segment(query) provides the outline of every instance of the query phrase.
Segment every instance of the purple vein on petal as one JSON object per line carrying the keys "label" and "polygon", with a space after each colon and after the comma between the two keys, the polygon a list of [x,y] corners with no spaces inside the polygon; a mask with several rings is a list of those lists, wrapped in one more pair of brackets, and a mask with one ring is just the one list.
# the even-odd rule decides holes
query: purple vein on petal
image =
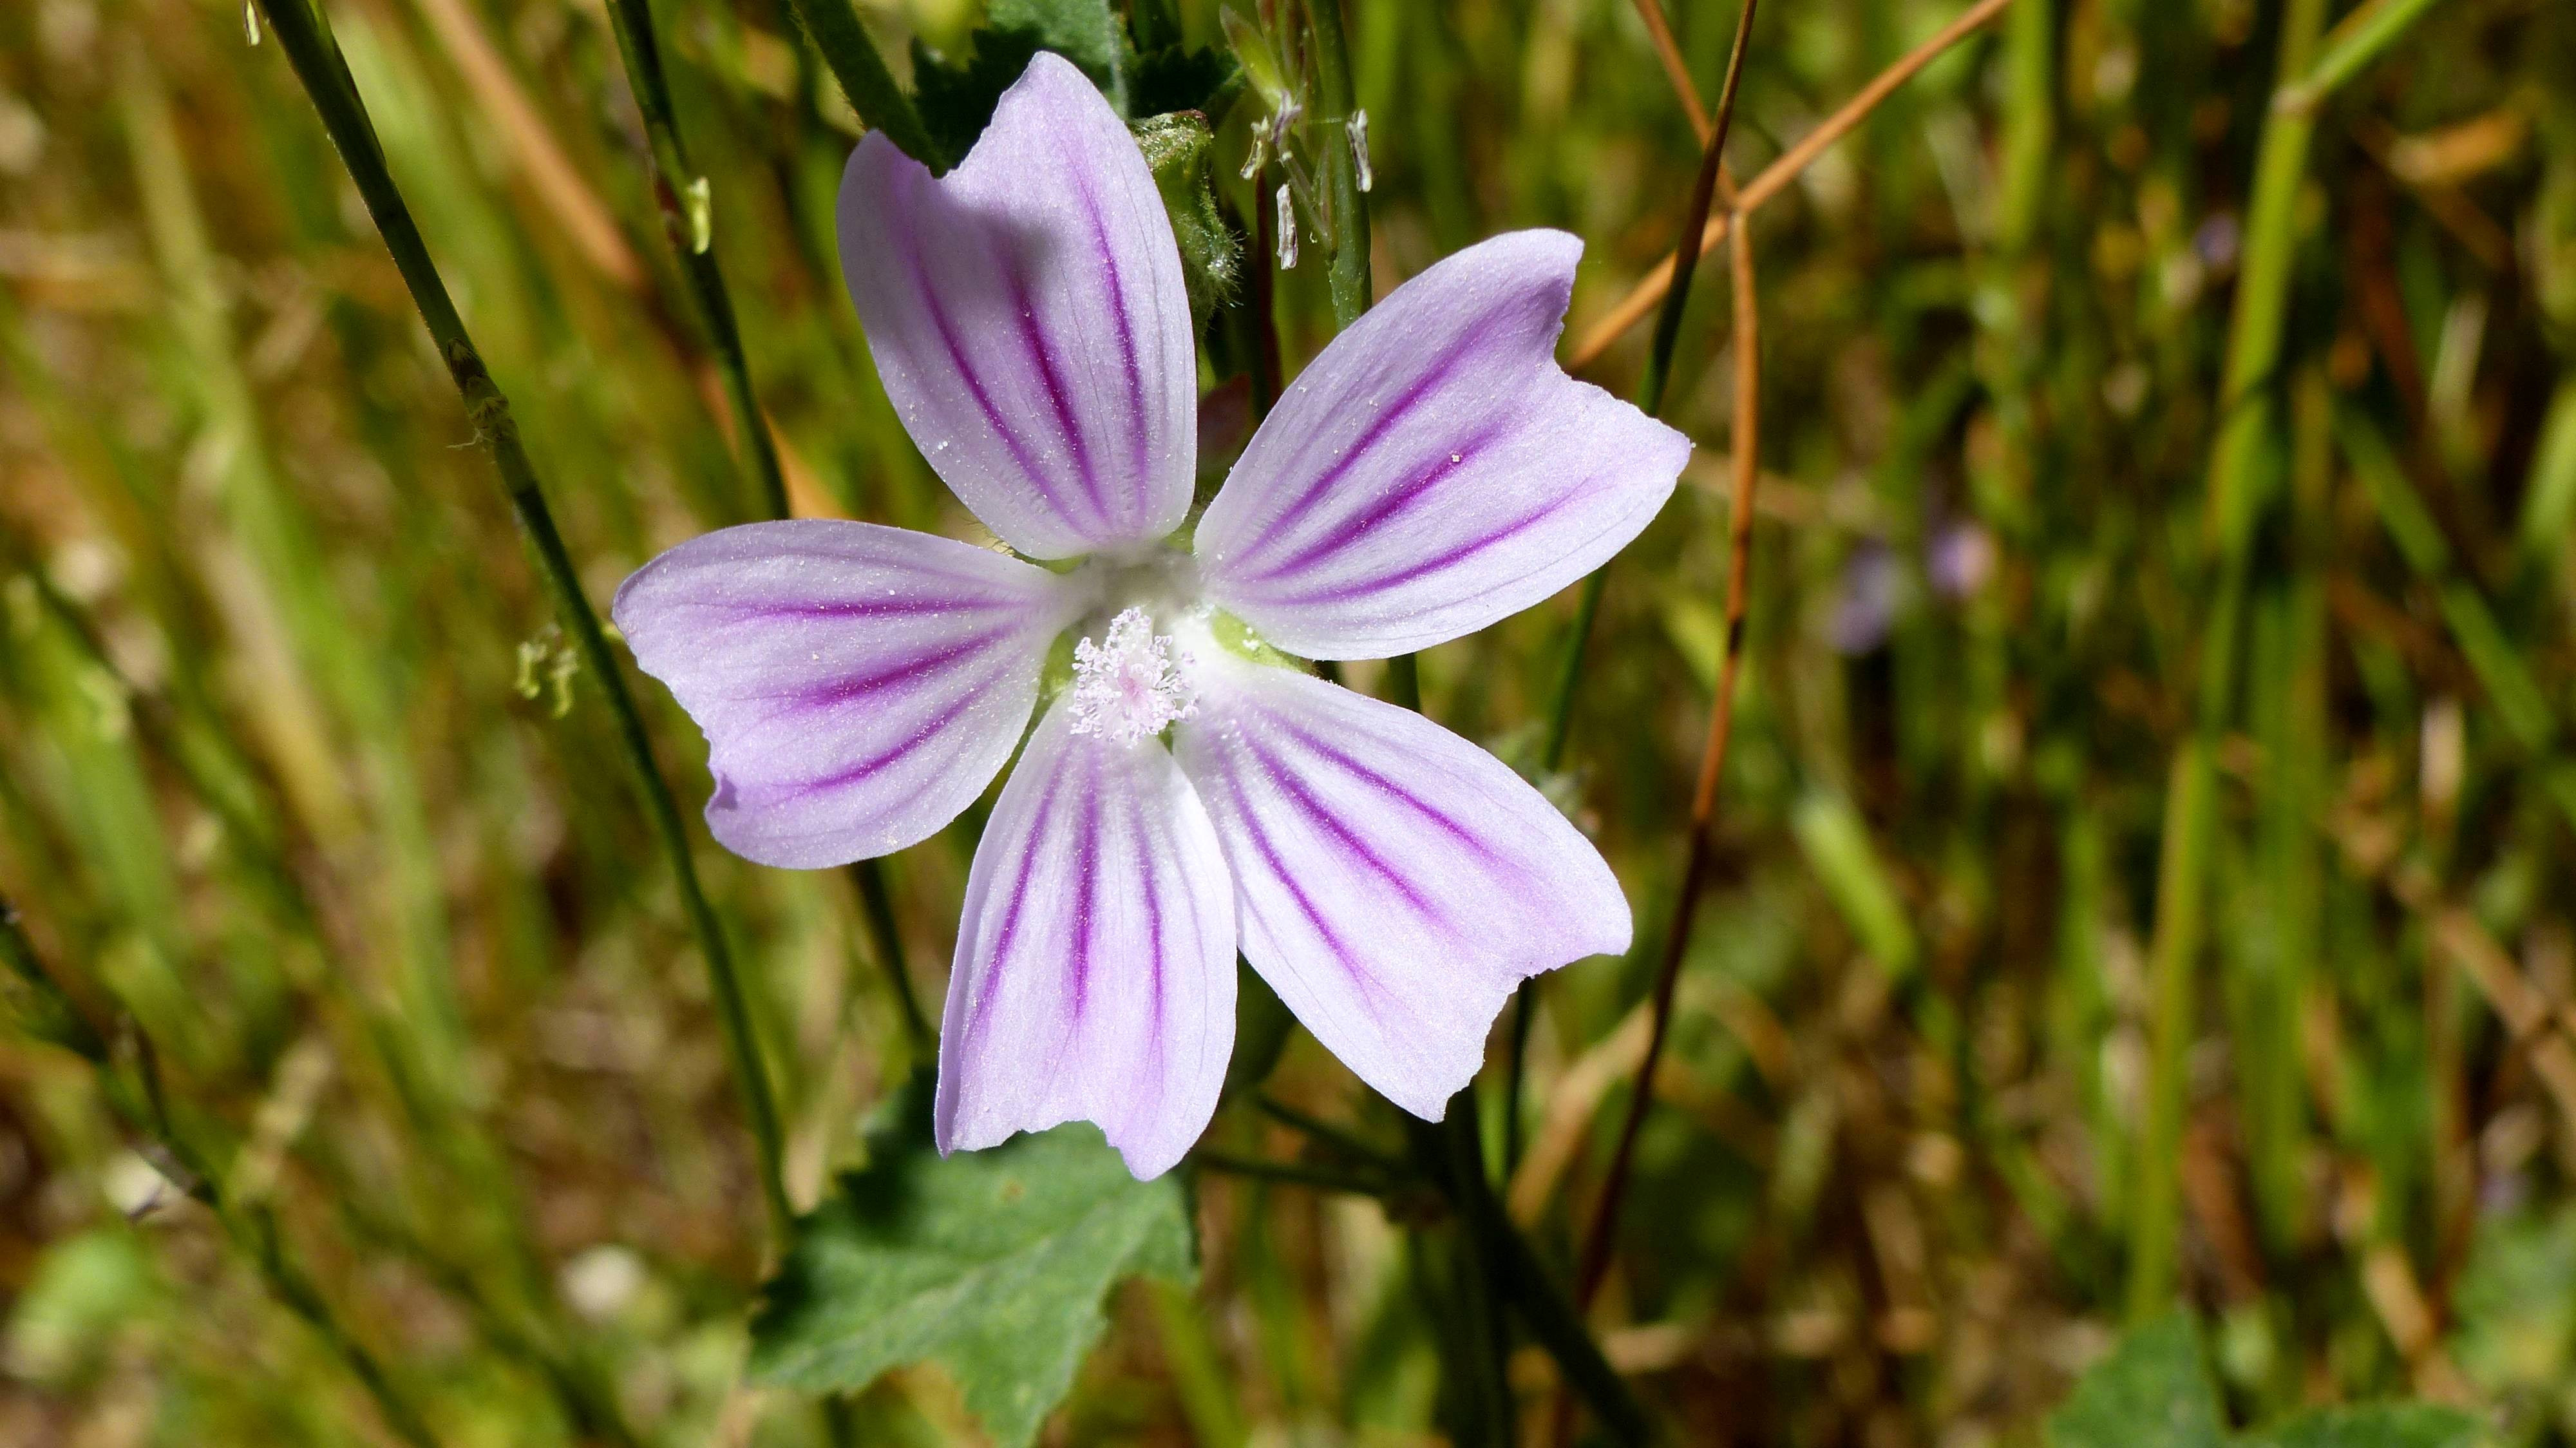
{"label": "purple vein on petal", "polygon": [[838,705],[879,692],[921,682],[948,667],[989,649],[1020,632],[1016,626],[1006,626],[935,647],[892,663],[882,663],[871,672],[845,675],[779,691],[744,695],[745,700],[777,701],[784,706],[762,722],[768,722],[785,714]]}
{"label": "purple vein on petal", "polygon": [[1238,550],[1238,558],[1254,555],[1331,493],[1335,484],[1380,442],[1394,426],[1437,391],[1484,340],[1487,333],[1508,321],[1507,314],[1492,311],[1461,335],[1442,355],[1371,421],[1370,425],[1279,513],[1266,522],[1252,539]]}
{"label": "purple vein on petal", "polygon": [[1316,735],[1276,715],[1269,715],[1272,726],[1336,767],[1367,784],[1383,796],[1404,805],[1464,847],[1491,863],[1518,867],[1497,853],[1488,842],[1461,824],[1446,811],[1424,799],[1400,783]]}
{"label": "purple vein on petal", "polygon": [[1360,988],[1359,997],[1382,1028],[1387,1023],[1379,1002],[1385,988],[1361,965],[1283,861],[1267,830],[1262,826],[1255,811],[1246,802],[1230,747],[1219,764],[1232,799],[1227,807],[1234,814],[1272,874],[1286,890],[1339,963]]}
{"label": "purple vein on petal", "polygon": [[[1133,836],[1136,868],[1142,890],[1151,960],[1148,979],[1150,992],[1149,1017],[1156,1027],[1147,1033],[1148,1061],[1156,1068],[1145,1072],[1145,1079],[1156,1084],[1156,1096],[1164,1074],[1159,1068],[1164,1055],[1166,998],[1164,918],[1154,864],[1154,833],[1150,813],[1141,810]],[[1194,907],[1191,924],[1196,927]]]}
{"label": "purple vein on petal", "polygon": [[1015,327],[1036,368],[1052,412],[1096,521],[1105,528],[1114,526],[1087,443],[1074,412],[1052,343],[1038,317],[1026,277],[1014,258],[1005,259],[1002,267],[1011,287]]}
{"label": "purple vein on petal", "polygon": [[[864,779],[909,755],[938,737],[937,720],[931,720],[889,748],[869,758],[799,782],[784,791],[786,796],[799,797],[840,788]],[[970,700],[992,689],[1014,661],[1006,660],[1002,668],[993,671],[960,691],[962,699]]]}
{"label": "purple vein on petal", "polygon": [[1293,799],[1313,824],[1330,833],[1339,843],[1391,887],[1430,924],[1447,924],[1435,904],[1424,896],[1418,887],[1315,795],[1293,770],[1275,767],[1270,772],[1287,795]]}
{"label": "purple vein on petal", "polygon": [[1146,395],[1132,317],[1124,292],[1123,277],[1097,197],[1085,180],[1077,182],[1076,191],[1106,272],[1107,299],[1117,335],[1126,383],[1133,475],[1139,481],[1152,477]]}
{"label": "purple vein on petal", "polygon": [[1076,911],[1071,1010],[1071,1017],[1077,1023],[1086,1012],[1098,913],[1099,840],[1102,784],[1101,772],[1096,761],[1084,767],[1088,776],[1083,796],[1081,819],[1076,832],[1077,907]]}
{"label": "purple vein on petal", "polygon": [[1480,431],[1474,438],[1450,450],[1359,513],[1334,525],[1330,530],[1286,558],[1261,567],[1252,577],[1263,580],[1301,569],[1353,545],[1372,531],[1406,510],[1471,461],[1478,458],[1508,424],[1498,422]]}
{"label": "purple vein on petal", "polygon": [[1557,497],[1506,526],[1389,573],[1284,596],[1272,601],[1305,604],[1335,603],[1391,589],[1464,562],[1529,530],[1565,508],[1589,500],[1602,490],[1597,486],[1588,484]]}
{"label": "purple vein on petal", "polygon": [[1051,818],[1062,775],[1049,774],[1028,835],[1028,848],[1023,851],[1013,870],[1011,892],[991,955],[987,956],[982,978],[975,982],[976,995],[967,1012],[958,1049],[962,1055],[979,1055],[990,1023],[992,1002],[1002,987],[1010,957],[1028,900],[1033,874],[1031,858]]}
{"label": "purple vein on petal", "polygon": [[679,598],[670,600],[666,606],[691,610],[718,611],[746,620],[789,619],[865,619],[915,617],[951,613],[982,612],[1027,606],[1022,598],[959,598],[914,596],[859,600],[835,600],[777,601]]}
{"label": "purple vein on petal", "polygon": [[1023,440],[1009,426],[993,402],[978,372],[970,365],[953,323],[940,303],[937,290],[930,282],[921,252],[918,228],[910,224],[913,219],[912,187],[889,188],[903,199],[905,213],[894,230],[909,279],[914,287],[950,361],[974,401],[1033,489],[1044,495],[1060,519],[1070,522],[1069,515],[1036,467]]}

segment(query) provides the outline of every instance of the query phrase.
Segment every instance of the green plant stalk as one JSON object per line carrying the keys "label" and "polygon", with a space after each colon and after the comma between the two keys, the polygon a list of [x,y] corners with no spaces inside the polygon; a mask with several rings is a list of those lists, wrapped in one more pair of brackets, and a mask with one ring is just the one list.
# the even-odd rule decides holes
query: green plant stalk
{"label": "green plant stalk", "polygon": [[1395,1184],[1374,1175],[1307,1163],[1270,1161],[1207,1148],[1194,1149],[1185,1160],[1198,1169],[1250,1179],[1379,1198],[1386,1196]]}
{"label": "green plant stalk", "polygon": [[[1334,222],[1327,277],[1337,330],[1351,326],[1373,303],[1369,220],[1353,154],[1346,143],[1327,146],[1322,162]],[[1320,117],[1328,134],[1345,128],[1356,109],[1340,0],[1309,0],[1307,6],[1313,25]]]}
{"label": "green plant stalk", "polygon": [[2576,374],[2561,382],[2551,402],[2533,458],[2518,529],[2518,545],[2528,566],[2544,566],[2563,554],[2568,545],[2572,522],[2576,522]]}
{"label": "green plant stalk", "polygon": [[789,0],[789,8],[815,45],[863,124],[882,132],[904,152],[937,173],[943,173],[950,162],[927,131],[910,97],[895,81],[849,0]]}
{"label": "green plant stalk", "polygon": [[882,859],[873,858],[852,863],[848,871],[860,896],[874,951],[896,998],[909,1043],[918,1058],[926,1060],[935,1052],[938,1032],[925,1013],[912,981]]}
{"label": "green plant stalk", "polygon": [[1619,1444],[1645,1443],[1652,1433],[1646,1415],[1592,1337],[1573,1304],[1510,1221],[1483,1168],[1481,1133],[1472,1085],[1451,1098],[1440,1124],[1404,1117],[1415,1162],[1452,1203],[1485,1277],[1500,1287],[1503,1297]]}
{"label": "green plant stalk", "polygon": [[[792,516],[786,485],[765,413],[758,405],[736,316],[708,229],[705,194],[682,194],[702,182],[690,164],[679,133],[648,0],[611,0],[609,12],[650,145],[652,187],[668,241],[690,288],[718,362],[767,517],[782,520]],[[859,892],[876,953],[894,991],[911,1047],[924,1059],[935,1049],[936,1037],[911,982],[881,859],[853,863],[849,873]],[[857,39],[881,76],[884,67],[861,29]],[[911,103],[894,90],[894,99],[908,115]],[[846,0],[815,0],[827,9]]]}
{"label": "green plant stalk", "polygon": [[2434,592],[2447,627],[2515,743],[2542,765],[2544,784],[2572,825],[2576,825],[2576,779],[2561,756],[2567,736],[2564,722],[2521,652],[2514,646],[2482,590],[2455,567],[2452,549],[2441,528],[2408,479],[2401,461],[2374,424],[2357,411],[2342,409],[2335,415],[2334,430],[2343,454],[2372,497],[2379,518],[2411,568]]}
{"label": "green plant stalk", "polygon": [[1472,1417],[1459,1425],[1459,1437],[1501,1445],[1519,1441],[1515,1408],[1505,1366],[1511,1345],[1499,1291],[1508,1275],[1509,1251],[1496,1233],[1497,1219],[1476,1209],[1479,1199],[1490,1201],[1492,1189],[1484,1171],[1478,1105],[1472,1083],[1452,1095],[1438,1124],[1404,1118],[1416,1170],[1450,1201],[1460,1230],[1454,1244],[1457,1266],[1452,1278],[1459,1307],[1446,1339],[1448,1354],[1466,1383],[1456,1384]]}
{"label": "green plant stalk", "polygon": [[0,898],[0,965],[7,969],[14,1006],[31,1035],[71,1052],[91,1067],[110,1106],[144,1142],[156,1168],[215,1215],[229,1242],[250,1259],[271,1295],[307,1325],[363,1387],[394,1434],[413,1448],[436,1448],[438,1440],[419,1413],[397,1389],[377,1358],[351,1335],[308,1276],[289,1256],[273,1215],[265,1206],[235,1202],[223,1189],[224,1176],[170,1122],[151,1039],[129,1020],[125,1028],[136,1061],[132,1078],[119,1066],[117,1049],[85,1017],[44,966],[10,902]]}
{"label": "green plant stalk", "polygon": [[2237,1039],[2251,1043],[2240,1058],[2249,1176],[2266,1244],[2281,1260],[2291,1260],[2313,1206],[2301,1165],[2307,1158],[2307,1118],[2302,1039],[2310,982],[2316,978],[2325,915],[2323,859],[2315,822],[2326,810],[2328,744],[2326,575],[2332,544],[2329,510],[2333,458],[2330,386],[2320,368],[2302,368],[2292,390],[2290,578],[2260,605],[2261,639],[2254,677],[2257,728],[2266,750],[2257,851],[2266,928],[2251,943],[2258,952],[2237,1025]]}
{"label": "green plant stalk", "polygon": [[2276,110],[2308,112],[2384,53],[2441,0],[2371,0],[2345,16],[2323,43],[2322,51],[2304,77],[2275,96]]}
{"label": "green plant stalk", "polygon": [[[2315,125],[2309,111],[2276,107],[2264,120],[2248,214],[2243,273],[2238,283],[2217,415],[2223,419],[2207,479],[2208,530],[2217,552],[2214,600],[2202,623],[2195,721],[2170,768],[2150,965],[2153,1009],[2144,1129],[2136,1142],[2127,1303],[2130,1321],[2145,1321],[2171,1305],[2180,1204],[2178,1166],[2187,1090],[2185,1074],[2205,922],[2216,749],[2230,711],[2255,520],[2262,506],[2266,468],[2279,457],[2278,410],[2266,394],[2278,369],[2297,242],[2296,202]],[[2283,84],[2305,73],[2323,23],[2324,0],[2292,0],[2281,29],[2278,74]]]}
{"label": "green plant stalk", "polygon": [[705,179],[692,168],[680,135],[657,40],[649,0],[609,0],[607,9],[648,141],[651,187],[665,234],[706,330],[735,419],[738,440],[769,518],[789,516],[786,484],[766,418],[754,390],[736,316],[710,234],[712,222]]}
{"label": "green plant stalk", "polygon": [[754,1037],[745,993],[718,921],[697,877],[688,836],[670,790],[660,774],[637,706],[565,548],[504,397],[472,342],[377,144],[339,54],[304,0],[257,0],[261,10],[298,76],[371,215],[462,397],[477,440],[487,451],[565,628],[607,700],[645,812],[674,873],[683,908],[701,951],[756,1148],[756,1169],[773,1227],[783,1233],[793,1220],[782,1172],[783,1140],[774,1094]]}
{"label": "green plant stalk", "polygon": [[2046,211],[2055,140],[2055,7],[2048,4],[2019,4],[2010,11],[2004,38],[2010,89],[2006,104],[2001,194],[1996,223],[1996,241],[2006,257],[2021,258],[2030,251]]}
{"label": "green plant stalk", "polygon": [[1228,1366],[1191,1290],[1158,1277],[1149,1277],[1143,1282],[1153,1310],[1164,1359],[1172,1375],[1174,1391],[1193,1442],[1205,1448],[1242,1448],[1249,1436],[1236,1400]]}

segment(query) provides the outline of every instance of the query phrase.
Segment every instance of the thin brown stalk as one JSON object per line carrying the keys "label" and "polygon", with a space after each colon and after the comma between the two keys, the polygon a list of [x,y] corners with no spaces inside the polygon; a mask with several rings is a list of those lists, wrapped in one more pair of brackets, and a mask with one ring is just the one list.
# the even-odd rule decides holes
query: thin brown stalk
{"label": "thin brown stalk", "polygon": [[[1942,53],[1998,16],[2013,0],[1980,0],[1923,44],[1887,68],[1831,116],[1742,188],[1731,211],[1712,216],[1701,234],[1700,255],[1708,254],[1726,237],[1733,215],[1748,215],[1787,188],[1823,152],[1857,126],[1892,93]],[[1674,261],[1668,257],[1580,339],[1565,363],[1569,370],[1583,369],[1599,359],[1624,334],[1652,312],[1671,285]]]}
{"label": "thin brown stalk", "polygon": [[470,7],[461,0],[418,0],[419,6],[469,86],[499,122],[531,184],[586,261],[625,290],[638,290],[647,283],[647,271],[609,210],[569,160],[533,102]]}
{"label": "thin brown stalk", "polygon": [[1700,142],[1705,145],[1712,135],[1714,124],[1697,90],[1659,0],[1635,0],[1635,5],[1670,82]]}
{"label": "thin brown stalk", "polygon": [[1581,1248],[1576,1286],[1577,1309],[1588,1307],[1607,1274],[1611,1249],[1641,1123],[1653,1097],[1653,1081],[1668,1034],[1681,962],[1699,902],[1711,839],[1717,792],[1732,734],[1732,699],[1740,672],[1749,580],[1751,525],[1759,476],[1759,319],[1749,225],[1734,228],[1729,252],[1733,303],[1733,493],[1730,517],[1725,642],[1706,741],[1695,786],[1674,915],[1662,941],[1650,1034],[1597,1205]]}

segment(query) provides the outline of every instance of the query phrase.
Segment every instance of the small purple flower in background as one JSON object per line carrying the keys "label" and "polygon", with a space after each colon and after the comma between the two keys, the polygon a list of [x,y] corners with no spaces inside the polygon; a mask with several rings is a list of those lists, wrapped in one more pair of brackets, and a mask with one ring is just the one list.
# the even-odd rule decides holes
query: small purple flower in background
{"label": "small purple flower in background", "polygon": [[[1492,1020],[1519,979],[1630,942],[1629,908],[1600,854],[1537,792],[1490,755],[1416,714],[1318,680],[1285,658],[1365,659],[1412,651],[1469,633],[1545,598],[1616,554],[1661,508],[1689,454],[1687,439],[1557,368],[1552,357],[1581,243],[1541,230],[1494,237],[1410,280],[1318,356],[1256,431],[1221,492],[1186,534],[1196,451],[1195,353],[1178,251],[1150,174],[1124,126],[1077,69],[1042,53],[1008,93],[966,161],[940,180],[872,133],[850,160],[839,203],[844,269],[880,374],[907,430],[957,496],[1019,557],[896,528],[816,519],[731,527],[670,549],[621,586],[612,612],[642,667],[668,684],[710,740],[712,830],[735,852],[773,866],[822,868],[920,842],[978,798],[1049,698],[993,811],[972,864],[943,1023],[935,1124],[941,1150],[983,1147],[1073,1118],[1098,1122],[1140,1178],[1175,1165],[1211,1118],[1231,1049],[1237,948],[1319,1040],[1392,1101],[1431,1120],[1477,1069]],[[1070,677],[1046,678],[1057,638],[1074,636]]]}
{"label": "small purple flower in background", "polygon": [[1978,593],[1992,575],[1998,561],[1998,549],[1992,532],[1976,521],[1953,522],[1937,532],[1925,552],[1925,572],[1935,592],[1949,600],[1961,600]]}
{"label": "small purple flower in background", "polygon": [[1859,544],[1845,561],[1827,625],[1831,645],[1840,655],[1855,656],[1871,653],[1885,642],[1896,620],[1905,589],[1904,569],[1895,552],[1883,543],[1873,540]]}

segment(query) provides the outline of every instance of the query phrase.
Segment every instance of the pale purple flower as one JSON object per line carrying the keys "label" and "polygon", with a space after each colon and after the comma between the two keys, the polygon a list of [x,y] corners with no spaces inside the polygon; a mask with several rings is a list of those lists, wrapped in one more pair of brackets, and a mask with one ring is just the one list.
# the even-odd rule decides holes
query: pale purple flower
{"label": "pale purple flower", "polygon": [[667,683],[710,740],[713,832],[736,853],[779,867],[824,867],[905,848],[956,818],[1019,749],[972,863],[944,1018],[935,1126],[942,1150],[983,1147],[1073,1118],[1098,1122],[1140,1178],[1177,1163],[1211,1118],[1231,1047],[1238,948],[1319,1040],[1392,1101],[1432,1120],[1475,1071],[1499,1006],[1521,978],[1629,944],[1629,909],[1606,862],[1564,817],[1502,763],[1427,719],[1312,677],[1292,660],[1381,658],[1459,637],[1547,597],[1617,553],[1667,500],[1690,447],[1683,437],[1558,369],[1552,357],[1581,244],[1553,231],[1499,236],[1430,268],[1337,338],[1281,398],[1192,529],[1196,361],[1180,259],[1152,178],[1122,123],[1071,64],[1042,53],[1008,93],[965,163],[940,180],[872,133],[851,158],[839,200],[844,270],[884,386],[931,465],[1012,553],[876,525],[811,519],[728,528],[671,549],[624,583],[613,610],[642,667]]}

